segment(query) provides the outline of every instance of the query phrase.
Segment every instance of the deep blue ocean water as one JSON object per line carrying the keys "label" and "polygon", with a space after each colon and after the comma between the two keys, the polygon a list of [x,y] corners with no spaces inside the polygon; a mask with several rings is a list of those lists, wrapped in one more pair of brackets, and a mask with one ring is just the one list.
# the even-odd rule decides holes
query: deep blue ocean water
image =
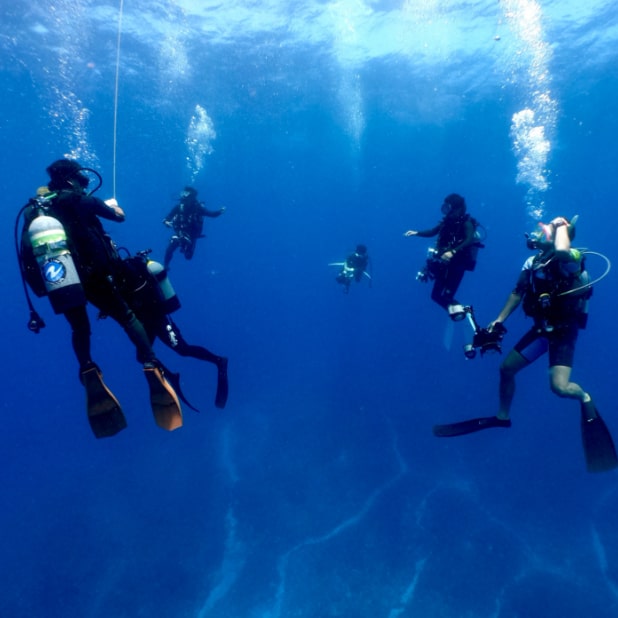
{"label": "deep blue ocean water", "polygon": [[[430,287],[414,280],[431,240],[403,237],[405,230],[432,227],[445,194],[459,192],[488,233],[476,270],[466,275],[459,295],[485,324],[498,314],[528,253],[523,236],[540,220],[579,214],[576,244],[615,258],[618,9],[610,1],[533,1],[292,0],[235,1],[127,0],[123,6],[94,0],[16,1],[1,10],[0,50],[3,217],[3,430],[0,436],[2,507],[0,615],[9,617],[344,618],[608,618],[618,613],[617,473],[586,473],[576,402],[558,399],[549,391],[545,358],[519,375],[511,430],[488,431],[452,440],[437,440],[430,429],[436,423],[496,413],[499,355],[466,361],[461,349],[471,336],[466,322],[453,325],[429,298]],[[45,166],[66,154],[102,172],[101,198],[115,196],[128,215],[125,224],[106,226],[118,243],[133,251],[148,248],[161,260],[169,231],[160,223],[185,185],[192,183],[210,208],[227,207],[223,217],[206,221],[206,234],[190,263],[176,254],[170,275],[183,307],[174,317],[186,338],[229,357],[230,399],[224,411],[214,408],[215,368],[156,347],[162,359],[182,375],[183,389],[202,412],[185,411],[185,427],[168,435],[153,423],[147,387],[131,345],[117,324],[93,319],[93,354],[128,418],[128,428],[113,438],[96,441],[89,429],[68,326],[41,298],[35,301],[48,326],[37,336],[26,330],[28,315],[14,254],[13,233],[16,212],[46,179]],[[618,414],[614,401],[615,273],[595,286],[588,327],[579,338],[573,378],[592,393],[616,438]],[[340,261],[361,241],[369,247],[373,278],[342,292],[328,263]],[[511,316],[504,345],[509,349],[528,326],[522,313]],[[588,269],[598,277],[606,264],[591,255]]]}

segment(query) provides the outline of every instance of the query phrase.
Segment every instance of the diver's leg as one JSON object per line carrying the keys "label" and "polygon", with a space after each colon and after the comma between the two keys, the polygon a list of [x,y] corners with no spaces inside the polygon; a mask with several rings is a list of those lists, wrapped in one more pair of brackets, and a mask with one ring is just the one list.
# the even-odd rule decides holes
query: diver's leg
{"label": "diver's leg", "polygon": [[515,392],[515,375],[529,364],[529,361],[524,358],[516,349],[512,349],[503,362],[500,367],[499,396],[499,410],[497,417],[501,419],[508,419]]}
{"label": "diver's leg", "polygon": [[505,419],[509,417],[510,410],[515,391],[515,375],[548,351],[548,341],[546,337],[539,333],[535,327],[532,327],[517,343],[504,360],[500,367],[500,376],[499,395],[500,405],[498,414],[498,418]]}
{"label": "diver's leg", "polygon": [[225,357],[219,356],[202,346],[188,344],[179,329],[170,317],[166,315],[166,320],[159,325],[157,334],[163,343],[183,357],[191,357],[215,364],[218,372],[217,377],[217,390],[215,400],[216,407],[223,408],[227,400],[229,387],[227,369],[229,360]]}
{"label": "diver's leg", "polygon": [[450,298],[447,297],[445,286],[445,280],[440,276],[435,279],[431,294],[431,299],[440,306],[446,310],[447,310],[450,303]]}
{"label": "diver's leg", "polygon": [[187,260],[191,260],[194,254],[196,246],[197,238],[191,237],[187,239],[184,252],[185,257]]}
{"label": "diver's leg", "polygon": [[171,237],[165,252],[164,259],[164,267],[168,270],[174,252],[178,246],[179,242],[178,241],[178,237],[174,235]]}
{"label": "diver's leg", "polygon": [[95,436],[100,438],[113,436],[126,427],[127,424],[119,402],[104,382],[99,367],[91,360],[91,336],[90,323],[85,304],[65,312],[65,316],[72,329],[72,345],[79,363],[79,378],[85,389],[88,421]]}
{"label": "diver's leg", "polygon": [[553,393],[561,397],[576,399],[583,403],[590,398],[580,386],[570,380],[571,373],[574,359],[575,347],[578,335],[578,328],[574,325],[569,325],[556,330],[551,335],[549,341],[549,363],[550,387]]}
{"label": "diver's leg", "polygon": [[151,406],[157,425],[164,429],[171,431],[182,426],[182,414],[178,398],[173,388],[165,378],[162,366],[157,359],[154,353],[146,330],[114,286],[105,278],[98,282],[95,295],[99,304],[93,303],[107,315],[111,317],[121,325],[136,348],[138,361],[143,364],[143,370],[149,386]]}
{"label": "diver's leg", "polygon": [[553,393],[560,397],[576,399],[583,403],[591,398],[583,389],[580,385],[570,380],[572,368],[564,365],[557,365],[550,368],[550,387]]}
{"label": "diver's leg", "polygon": [[64,314],[72,330],[72,346],[80,367],[80,371],[90,363],[92,362],[91,355],[91,333],[90,322],[87,311],[86,306],[83,305],[67,310]]}

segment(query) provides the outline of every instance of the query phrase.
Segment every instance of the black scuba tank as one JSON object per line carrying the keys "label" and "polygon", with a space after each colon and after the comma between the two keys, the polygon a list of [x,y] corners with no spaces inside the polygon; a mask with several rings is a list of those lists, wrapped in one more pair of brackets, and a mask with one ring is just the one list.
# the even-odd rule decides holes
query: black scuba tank
{"label": "black scuba tank", "polygon": [[82,285],[72,256],[68,247],[66,231],[59,220],[47,214],[41,213],[32,220],[27,231],[27,237],[40,270],[45,289],[53,309],[57,314],[86,303],[85,293]]}

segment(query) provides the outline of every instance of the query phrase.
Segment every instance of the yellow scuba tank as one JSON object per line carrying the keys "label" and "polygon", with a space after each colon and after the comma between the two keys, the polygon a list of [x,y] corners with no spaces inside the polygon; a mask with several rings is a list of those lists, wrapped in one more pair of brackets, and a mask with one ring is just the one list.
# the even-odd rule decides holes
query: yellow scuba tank
{"label": "yellow scuba tank", "polygon": [[158,262],[151,260],[147,260],[147,267],[150,273],[156,280],[162,300],[164,312],[167,314],[174,312],[180,308],[180,302],[170,281],[167,275],[167,270]]}
{"label": "yellow scuba tank", "polygon": [[26,232],[42,277],[48,297],[55,313],[62,313],[67,310],[86,303],[86,297],[72,257],[68,247],[66,232],[60,221],[54,217],[44,214],[39,214],[30,224]]}

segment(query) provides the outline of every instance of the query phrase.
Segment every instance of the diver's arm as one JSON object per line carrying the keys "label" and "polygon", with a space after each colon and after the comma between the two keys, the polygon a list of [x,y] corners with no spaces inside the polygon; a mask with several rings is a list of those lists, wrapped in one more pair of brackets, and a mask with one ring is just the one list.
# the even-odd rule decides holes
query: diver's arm
{"label": "diver's arm", "polygon": [[568,232],[568,222],[563,218],[556,218],[551,223],[555,230],[554,241],[555,256],[562,261],[568,261],[572,259],[570,238]]}
{"label": "diver's arm", "polygon": [[122,208],[118,204],[117,200],[114,198],[110,198],[104,201],[107,206],[113,210],[116,216],[118,221],[125,221],[126,216]]}
{"label": "diver's arm", "polygon": [[212,217],[210,218],[215,218],[221,215],[225,212],[226,208],[224,207],[223,207],[218,210],[214,211],[210,210],[202,204],[200,206],[200,211],[203,216]]}
{"label": "diver's arm", "polygon": [[179,205],[175,205],[170,211],[164,218],[163,220],[163,224],[169,227],[172,227],[173,221],[175,217],[179,210]]}
{"label": "diver's arm", "polygon": [[464,222],[465,232],[465,237],[463,241],[458,245],[452,248],[451,251],[454,253],[463,249],[473,244],[477,241],[475,233],[475,228],[472,222],[468,219]]}
{"label": "diver's arm", "polygon": [[92,200],[90,203],[93,210],[96,215],[101,218],[117,222],[123,222],[125,219],[125,212],[119,207],[117,202],[114,197],[104,201],[94,197],[89,197],[88,200]]}
{"label": "diver's arm", "polygon": [[404,233],[404,236],[408,237],[412,236],[427,237],[431,237],[436,236],[439,232],[442,226],[442,222],[441,222],[433,228],[426,230],[416,231],[418,230],[409,230]]}
{"label": "diver's arm", "polygon": [[492,330],[496,323],[504,323],[506,320],[520,304],[522,297],[519,293],[513,291],[509,296],[505,304],[495,320],[492,321],[489,326],[489,330]]}

